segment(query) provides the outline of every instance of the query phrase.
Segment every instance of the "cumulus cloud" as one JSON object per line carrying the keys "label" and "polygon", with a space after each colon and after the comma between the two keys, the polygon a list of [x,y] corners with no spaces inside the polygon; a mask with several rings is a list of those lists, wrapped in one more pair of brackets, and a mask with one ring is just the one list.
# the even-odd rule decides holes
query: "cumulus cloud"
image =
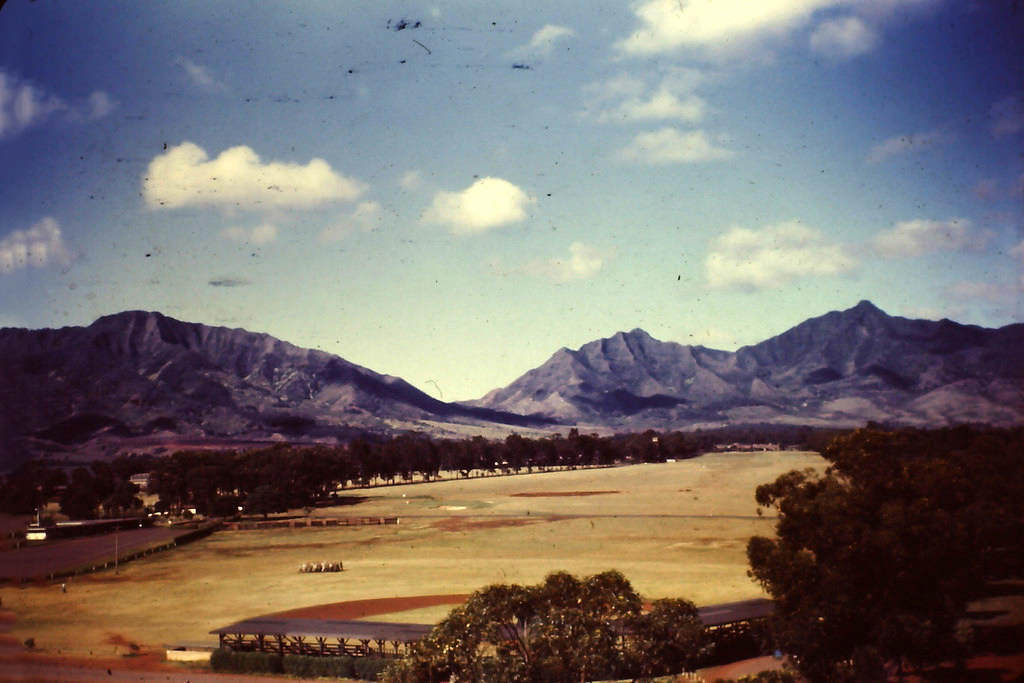
{"label": "cumulus cloud", "polygon": [[221,90],[225,88],[224,84],[219,81],[208,68],[189,59],[183,56],[179,56],[173,63],[182,69],[193,84],[205,90],[212,91]]}
{"label": "cumulus cloud", "polygon": [[1003,137],[1017,133],[1024,129],[1024,94],[1016,93],[994,103],[990,109],[992,134],[996,137]]}
{"label": "cumulus cloud", "polygon": [[25,230],[14,231],[0,240],[0,274],[8,274],[20,269],[30,267],[40,268],[52,264],[63,266],[71,265],[73,254],[64,241],[58,221],[51,217],[46,217]]}
{"label": "cumulus cloud", "polygon": [[526,207],[534,201],[520,188],[507,180],[494,177],[485,177],[476,181],[466,189],[458,192],[441,191],[436,194],[431,206],[426,209],[422,218],[424,222],[448,225],[454,234],[471,234],[480,233],[499,226],[520,221],[526,218]]}
{"label": "cumulus cloud", "polygon": [[879,43],[879,37],[876,31],[860,18],[851,16],[822,21],[811,34],[809,41],[812,51],[834,59],[847,59],[872,51]]}
{"label": "cumulus cloud", "polygon": [[970,220],[962,218],[952,218],[944,221],[923,219],[898,222],[890,229],[879,232],[872,240],[872,246],[879,255],[888,258],[902,258],[913,257],[938,251],[967,251],[984,249],[992,237],[992,232],[975,230]]}
{"label": "cumulus cloud", "polygon": [[764,33],[778,33],[790,30],[807,22],[816,10],[837,4],[838,0],[763,0],[753,3],[748,0],[645,0],[637,5],[634,11],[641,25],[638,30],[616,45],[625,54],[643,56],[673,51],[682,47],[716,47],[743,42]]}
{"label": "cumulus cloud", "polygon": [[798,278],[810,276],[836,275],[849,272],[858,266],[857,259],[842,245],[827,242],[820,230],[792,221],[756,230],[736,226],[713,241],[705,261],[706,283],[713,288],[765,289],[778,288]]}
{"label": "cumulus cloud", "polygon": [[527,267],[527,272],[559,282],[588,279],[600,272],[609,256],[608,252],[577,241],[570,244],[568,256],[534,263]]}
{"label": "cumulus cloud", "polygon": [[733,156],[733,152],[712,142],[704,131],[699,129],[687,132],[683,132],[673,127],[666,127],[659,130],[639,134],[625,147],[618,151],[619,160],[628,162],[655,165],[662,165],[682,163],[695,163],[727,159]]}
{"label": "cumulus cloud", "polygon": [[235,242],[245,243],[255,245],[262,245],[270,243],[276,240],[278,232],[276,225],[269,223],[263,223],[253,227],[233,226],[224,229],[221,234],[225,238]]}
{"label": "cumulus cloud", "polygon": [[323,230],[320,236],[322,241],[335,241],[343,239],[354,232],[370,232],[376,229],[380,222],[382,215],[382,207],[378,202],[372,201],[360,202],[350,214],[343,216]]}
{"label": "cumulus cloud", "polygon": [[513,50],[511,54],[526,56],[526,55],[549,56],[558,41],[575,36],[575,31],[567,27],[547,24],[534,33],[529,43]]}
{"label": "cumulus cloud", "polygon": [[297,208],[310,208],[330,203],[356,200],[365,190],[367,186],[360,181],[337,174],[324,159],[314,158],[305,165],[280,162],[263,163],[253,149],[247,146],[237,146],[226,150],[211,160],[204,149],[187,141],[155,157],[150,163],[143,181],[143,195],[148,206],[155,209],[199,206],[246,209]]}
{"label": "cumulus cloud", "polygon": [[867,161],[874,163],[879,163],[897,155],[925,150],[950,141],[950,136],[944,132],[938,129],[922,132],[893,136],[873,146],[867,156]]}

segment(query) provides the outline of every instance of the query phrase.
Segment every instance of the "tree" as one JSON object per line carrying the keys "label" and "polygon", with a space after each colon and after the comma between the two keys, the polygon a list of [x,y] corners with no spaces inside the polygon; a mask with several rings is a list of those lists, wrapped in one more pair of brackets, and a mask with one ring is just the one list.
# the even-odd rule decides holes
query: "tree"
{"label": "tree", "polygon": [[694,604],[679,600],[659,601],[649,614],[641,614],[641,600],[624,576],[615,570],[580,579],[564,572],[552,573],[538,586],[494,585],[474,593],[464,605],[454,610],[416,647],[413,656],[391,667],[389,681],[440,681],[450,677],[461,681],[574,681],[593,680],[676,671],[699,655],[702,629]]}
{"label": "tree", "polygon": [[957,637],[957,621],[965,615],[967,602],[980,593],[987,579],[999,578],[1006,567],[996,561],[1019,543],[1022,522],[1024,429],[982,432],[960,428],[934,431],[904,430],[891,432],[864,429],[836,438],[823,454],[832,464],[822,476],[809,471],[788,473],[756,490],[757,504],[778,509],[777,538],[752,537],[747,550],[752,574],[775,599],[773,626],[778,643],[796,658],[800,672],[811,681],[874,680],[884,677],[884,665],[891,662],[924,666],[964,655],[964,647]]}

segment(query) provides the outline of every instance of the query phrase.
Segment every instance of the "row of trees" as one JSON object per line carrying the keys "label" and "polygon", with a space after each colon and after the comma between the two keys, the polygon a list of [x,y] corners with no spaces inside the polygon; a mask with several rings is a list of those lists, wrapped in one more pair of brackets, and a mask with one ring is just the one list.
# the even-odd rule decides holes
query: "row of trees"
{"label": "row of trees", "polygon": [[824,452],[831,465],[824,474],[793,471],[756,490],[757,504],[778,512],[775,538],[752,537],[747,548],[751,574],[774,598],[773,630],[780,646],[794,657],[801,674],[810,681],[882,680],[905,663],[918,668],[961,659],[970,652],[970,632],[963,623],[969,601],[984,595],[990,581],[1024,577],[1024,556],[1019,549],[1024,533],[1024,429],[979,429],[965,427],[939,430],[860,430],[836,438]]}
{"label": "row of trees", "polygon": [[[62,513],[74,519],[94,518],[101,509],[106,517],[117,517],[142,508],[138,487],[130,483],[129,477],[144,464],[138,458],[118,458],[112,462],[96,461],[69,469],[49,466],[37,461],[29,461],[0,481],[0,512],[12,514],[31,514],[42,508],[51,500],[58,499]],[[155,460],[145,459],[146,466]]]}
{"label": "row of trees", "polygon": [[159,509],[176,510],[194,506],[202,514],[233,515],[239,506],[256,515],[315,505],[333,498],[339,489],[382,482],[390,483],[437,479],[444,470],[466,478],[475,473],[505,474],[557,468],[568,468],[692,457],[698,453],[685,434],[641,434],[603,438],[571,430],[568,435],[533,440],[514,434],[499,442],[477,437],[464,440],[436,440],[423,435],[403,435],[385,440],[357,439],[343,446],[292,447],[285,445],[251,451],[179,452],[154,463],[149,489],[159,495]]}

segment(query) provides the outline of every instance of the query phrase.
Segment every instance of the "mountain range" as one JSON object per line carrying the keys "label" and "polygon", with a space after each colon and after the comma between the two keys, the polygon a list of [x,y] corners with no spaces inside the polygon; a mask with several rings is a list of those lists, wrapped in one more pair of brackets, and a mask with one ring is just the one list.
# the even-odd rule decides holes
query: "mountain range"
{"label": "mountain range", "polygon": [[473,405],[566,421],[611,425],[620,428],[734,423],[855,424],[873,420],[906,424],[933,425],[964,422],[1015,423],[1024,418],[1024,323],[992,330],[945,320],[914,320],[888,315],[866,300],[854,307],[812,318],[773,338],[732,352],[659,341],[639,329],[592,342],[576,350],[560,349],[547,362],[503,388],[494,390]]}
{"label": "mountain range", "polygon": [[1024,323],[989,329],[949,321],[914,320],[890,316],[865,300],[853,308],[810,319],[777,336],[733,352],[656,340],[640,329],[593,341],[576,350],[559,349],[546,363],[476,401],[452,404],[436,400],[399,378],[378,373],[322,351],[302,349],[265,334],[185,322],[152,312],[130,311],[100,318],[90,326],[35,330],[0,328],[0,462],[40,453],[91,452],[94,456],[147,445],[276,440],[342,440],[362,431],[384,433],[413,429],[444,434],[485,433],[573,424],[619,430],[769,423],[848,426],[871,420],[920,425],[978,422],[1006,424],[1024,421]]}

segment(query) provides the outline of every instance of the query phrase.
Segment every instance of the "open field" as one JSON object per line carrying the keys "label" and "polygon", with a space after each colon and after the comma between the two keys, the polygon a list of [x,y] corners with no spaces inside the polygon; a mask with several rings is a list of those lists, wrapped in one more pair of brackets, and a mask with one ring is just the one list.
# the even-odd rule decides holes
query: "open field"
{"label": "open field", "polygon": [[[745,544],[751,534],[771,534],[773,519],[757,517],[753,488],[792,468],[823,467],[825,462],[814,453],[711,454],[682,462],[431,483],[352,492],[365,498],[357,504],[314,511],[321,516],[399,516],[400,525],[222,532],[179,549],[129,563],[118,576],[108,571],[75,578],[62,594],[58,584],[0,588],[3,605],[17,614],[10,633],[19,643],[30,636],[46,652],[102,655],[125,654],[132,642],[146,649],[177,642],[215,642],[208,630],[256,615],[342,601],[412,596],[464,594],[494,582],[535,583],[556,569],[584,575],[612,568],[622,571],[645,598],[685,597],[702,605],[758,597],[762,592],[746,575]],[[436,604],[418,609],[365,615],[371,619],[433,623],[447,613],[451,606]],[[298,573],[300,563],[342,560],[344,573]]]}

